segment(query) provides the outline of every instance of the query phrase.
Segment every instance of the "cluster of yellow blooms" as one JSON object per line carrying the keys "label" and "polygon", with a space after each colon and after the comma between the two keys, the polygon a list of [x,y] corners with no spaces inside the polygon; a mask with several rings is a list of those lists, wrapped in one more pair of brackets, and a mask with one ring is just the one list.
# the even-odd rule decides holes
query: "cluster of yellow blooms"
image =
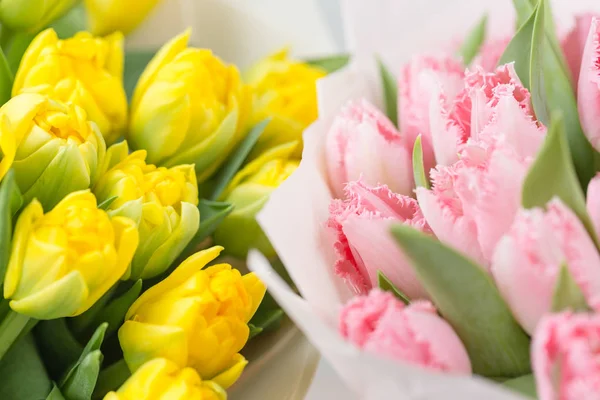
{"label": "cluster of yellow blooms", "polygon": [[[123,35],[114,30],[137,24],[157,1],[130,2],[140,9],[113,19],[114,7],[104,7],[102,1],[87,0],[93,32],[110,35],[101,38],[85,31],[61,40],[51,28],[38,34],[25,52],[13,83],[12,98],[0,110],[0,180],[11,170],[26,205],[17,218],[3,292],[13,311],[38,320],[82,315],[120,280],[150,279],[163,274],[197,233],[200,221],[198,185],[207,184],[251,126],[268,117],[272,119],[246,165],[234,177],[219,199],[234,204],[235,210],[215,232],[215,240],[232,254],[243,258],[249,248],[256,247],[271,256],[273,251],[254,219],[272,191],[297,168],[301,154],[301,131],[317,117],[315,82],[325,71],[289,59],[285,51],[264,59],[243,78],[236,67],[223,62],[208,50],[188,47],[189,31],[177,36],[161,48],[141,75],[129,106],[123,85]],[[226,399],[225,389],[237,380],[247,362],[240,353],[249,338],[248,323],[265,295],[265,286],[251,273],[244,275],[226,263],[206,267],[224,248],[216,246],[192,255],[161,281],[143,293],[131,307],[118,333],[126,364],[134,375],[116,392],[109,393],[105,399]],[[40,28],[63,11],[57,7],[36,10]],[[0,19],[11,15],[11,7],[0,1]],[[74,1],[62,1],[61,7],[69,8]],[[14,20],[15,29],[29,22]]]}

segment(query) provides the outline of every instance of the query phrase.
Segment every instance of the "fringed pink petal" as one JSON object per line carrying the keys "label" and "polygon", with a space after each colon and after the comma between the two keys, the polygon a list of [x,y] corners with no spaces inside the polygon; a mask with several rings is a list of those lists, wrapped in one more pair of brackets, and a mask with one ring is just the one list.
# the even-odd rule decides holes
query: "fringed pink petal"
{"label": "fringed pink petal", "polygon": [[592,145],[597,151],[600,150],[600,19],[593,17],[590,30],[588,35],[582,60],[578,84],[578,105],[580,120],[585,134]]}

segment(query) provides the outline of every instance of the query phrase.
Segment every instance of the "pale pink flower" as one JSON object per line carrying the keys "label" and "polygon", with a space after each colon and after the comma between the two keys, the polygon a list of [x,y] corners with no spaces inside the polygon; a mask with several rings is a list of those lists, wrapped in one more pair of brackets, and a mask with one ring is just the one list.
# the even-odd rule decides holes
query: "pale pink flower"
{"label": "pale pink flower", "polygon": [[422,144],[424,156],[424,163],[427,170],[435,165],[430,126],[430,109],[432,96],[441,91],[449,98],[453,98],[463,89],[464,66],[460,61],[448,56],[424,56],[414,58],[402,68],[399,77],[399,85],[398,89],[399,95],[398,102],[400,129],[402,133],[407,139],[408,146],[411,150],[418,135],[422,135]]}
{"label": "pale pink flower", "polygon": [[600,255],[584,227],[575,214],[557,198],[548,203],[545,211],[539,208],[519,211],[510,230],[500,241],[494,254],[491,270],[500,291],[518,321],[527,332],[532,333],[543,316],[551,311],[552,300],[559,272],[562,266],[566,266],[575,281],[579,285],[589,304],[594,307],[598,307],[600,298]]}
{"label": "pale pink flower", "polygon": [[366,296],[356,297],[344,306],[340,314],[339,329],[342,336],[362,349],[401,361],[434,370],[452,373],[471,374],[471,364],[464,346],[449,324],[436,314],[434,306],[427,301],[415,302],[406,307],[390,293],[375,289]]}
{"label": "pale pink flower", "polygon": [[481,66],[485,72],[493,72],[496,70],[499,61],[507,46],[511,39],[511,36],[506,36],[508,37],[494,38],[487,41],[481,46],[479,53],[475,58],[471,64]]}
{"label": "pale pink flower", "polygon": [[592,145],[596,150],[600,150],[600,20],[595,17],[592,20],[583,55],[578,83],[578,107],[580,119],[584,132]]}
{"label": "pale pink flower", "polygon": [[560,314],[549,315],[541,321],[535,333],[532,345],[532,364],[537,387],[537,393],[539,400],[575,400],[596,399],[600,398],[600,314],[574,314],[570,312],[565,312]]}
{"label": "pale pink flower", "polygon": [[333,232],[336,239],[335,248],[338,259],[335,264],[335,272],[345,280],[355,293],[364,294],[377,285],[377,272],[381,271],[400,289],[411,299],[422,299],[427,297],[410,264],[390,234],[390,224],[395,223],[407,224],[425,232],[430,232],[425,222],[415,199],[394,193],[386,186],[370,187],[359,181],[348,183],[346,187],[346,200],[334,199],[330,206],[330,217],[326,226]]}
{"label": "pale pink flower", "polygon": [[367,185],[387,184],[393,192],[408,195],[412,194],[413,178],[411,155],[406,142],[390,121],[375,107],[365,100],[350,102],[335,119],[326,139],[326,155],[329,183],[335,197],[343,199],[345,183],[361,178]]}
{"label": "pale pink flower", "polygon": [[575,87],[579,79],[583,54],[594,14],[588,13],[577,16],[576,15],[575,24],[569,32],[561,38],[561,46],[567,62]]}
{"label": "pale pink flower", "polygon": [[587,210],[592,222],[597,236],[600,237],[600,173],[593,178],[588,185],[587,191],[586,202]]}

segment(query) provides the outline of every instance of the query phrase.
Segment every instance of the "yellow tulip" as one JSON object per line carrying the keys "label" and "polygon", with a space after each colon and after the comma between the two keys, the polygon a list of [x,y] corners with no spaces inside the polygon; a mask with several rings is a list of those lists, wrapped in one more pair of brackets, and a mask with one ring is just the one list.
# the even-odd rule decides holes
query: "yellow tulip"
{"label": "yellow tulip", "polygon": [[123,73],[124,63],[122,34],[116,33],[105,38],[94,37],[89,32],[81,32],[66,40],[59,40],[54,29],[47,29],[36,36],[24,54],[13,85],[13,96],[22,93],[34,92],[44,94],[61,101],[76,104],[85,110],[89,119],[97,124],[107,143],[112,143],[124,132],[127,122],[127,101],[123,83]]}
{"label": "yellow tulip", "polygon": [[193,255],[186,260],[167,278],[142,294],[129,310],[126,316],[126,321],[119,331],[119,338],[125,361],[132,372],[151,359],[161,357],[173,361],[180,367],[192,367],[205,379],[211,379],[226,389],[238,378],[247,362],[239,353],[249,338],[248,323],[264,296],[265,287],[253,273],[242,275],[228,264],[220,264],[204,268],[206,264],[215,259],[223,249],[216,246]]}
{"label": "yellow tulip", "polygon": [[[317,105],[316,82],[327,74],[324,70],[289,58],[288,51],[284,49],[262,60],[252,67],[244,76],[245,80],[249,83],[255,96],[252,123],[256,123],[268,117],[272,118],[261,137],[254,151],[257,154],[275,146],[293,141],[301,141],[303,132],[317,117]],[[296,159],[301,156],[302,146],[298,146],[295,153]]]}
{"label": "yellow tulip", "polygon": [[181,368],[176,364],[164,358],[157,358],[145,363],[115,392],[109,392],[103,400],[227,400],[227,395],[224,389],[212,381],[204,381],[193,368]]}
{"label": "yellow tulip", "polygon": [[74,6],[77,0],[0,0],[0,20],[2,24],[14,30],[22,30],[35,32],[59,18]]}
{"label": "yellow tulip", "polygon": [[164,45],[149,64],[140,78],[133,96],[128,140],[133,149],[145,149],[148,153],[148,162],[167,167],[182,164],[195,164],[199,184],[205,181],[222,163],[230,152],[245,134],[250,106],[249,90],[242,82],[236,66],[225,64],[208,50],[186,47],[190,35],[189,30]]}
{"label": "yellow tulip", "polygon": [[86,8],[91,32],[96,35],[104,35],[119,31],[126,34],[134,30],[146,17],[158,3],[161,0],[131,0],[127,1],[117,0],[84,0]]}
{"label": "yellow tulip", "polygon": [[[45,214],[40,203],[35,199],[25,208],[19,217],[15,228],[11,254],[4,282],[4,297],[11,300],[9,304],[14,311],[38,319],[53,319],[78,315],[87,310],[118,281],[128,268],[138,243],[138,233],[133,221],[124,217],[109,217],[105,211],[98,209],[94,195],[87,190],[69,194],[51,211]],[[62,179],[70,179],[65,174]]]}
{"label": "yellow tulip", "polygon": [[100,203],[116,197],[108,207],[109,215],[117,215],[129,217],[138,223],[140,238],[140,244],[133,259],[131,268],[124,277],[130,279],[147,279],[158,275],[166,270],[194,236],[199,227],[198,192],[195,173],[193,165],[180,165],[172,168],[158,167],[145,162],[146,152],[142,150],[128,154],[127,142],[121,142],[108,149],[106,170],[93,190]]}
{"label": "yellow tulip", "polygon": [[297,146],[297,141],[286,144],[280,145],[267,151],[247,165],[236,174],[222,195],[221,199],[234,205],[234,209],[217,228],[214,237],[216,243],[224,246],[228,253],[236,257],[245,259],[249,248],[256,248],[268,257],[275,256],[275,252],[270,243],[255,219],[257,214],[267,201],[271,193],[286,179],[294,172],[299,165],[299,161],[291,158]]}
{"label": "yellow tulip", "polygon": [[[105,143],[96,126],[87,120],[85,112],[77,106],[64,104],[50,99],[45,96],[34,93],[18,95],[10,100],[0,108],[0,122],[5,129],[0,134],[0,144],[4,153],[0,169],[3,172],[13,157],[12,163],[17,183],[27,202],[36,197],[46,210],[50,209],[67,194],[75,191],[89,188],[96,180],[105,156],[106,148]],[[9,145],[4,145],[5,135],[12,137],[16,146],[13,156]]]}

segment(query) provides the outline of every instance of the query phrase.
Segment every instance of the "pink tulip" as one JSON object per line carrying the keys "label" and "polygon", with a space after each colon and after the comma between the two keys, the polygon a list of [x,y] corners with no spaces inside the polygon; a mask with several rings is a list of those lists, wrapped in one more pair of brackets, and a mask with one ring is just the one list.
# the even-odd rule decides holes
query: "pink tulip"
{"label": "pink tulip", "polygon": [[343,199],[344,187],[347,182],[357,180],[362,177],[365,183],[372,186],[382,184],[388,185],[393,192],[410,196],[413,185],[413,174],[411,160],[411,154],[400,134],[389,120],[375,107],[366,101],[350,102],[335,120],[327,135],[326,144],[326,153],[327,167],[330,186],[335,197]]}
{"label": "pink tulip", "polygon": [[600,304],[600,257],[596,248],[582,224],[572,211],[556,198],[547,204],[546,211],[539,208],[519,211],[510,230],[500,241],[494,254],[491,270],[500,291],[518,321],[527,332],[532,333],[543,316],[550,312],[558,275],[562,266],[566,266],[591,306],[596,307]]}
{"label": "pink tulip", "polygon": [[600,314],[573,314],[569,312],[547,316],[541,321],[536,331],[532,345],[532,364],[537,386],[537,393],[539,400],[591,400],[600,398]]}
{"label": "pink tulip", "polygon": [[434,306],[427,301],[415,302],[406,306],[391,294],[374,288],[368,295],[354,298],[342,308],[339,320],[339,329],[342,336],[362,349],[401,361],[434,370],[460,374],[471,374],[471,364],[467,353],[461,341],[448,323],[436,314]]}
{"label": "pink tulip", "polygon": [[594,226],[595,231],[597,236],[600,237],[600,172],[592,179],[588,185],[587,192],[586,203],[587,201],[587,210],[590,217]]}
{"label": "pink tulip", "polygon": [[400,73],[399,80],[399,97],[398,101],[400,128],[401,132],[407,139],[408,145],[411,150],[418,135],[422,135],[422,142],[424,157],[424,163],[427,170],[435,165],[429,119],[432,95],[442,92],[449,98],[454,98],[463,88],[464,67],[461,62],[448,56],[422,56],[413,58],[411,62],[404,66]]}
{"label": "pink tulip", "polygon": [[511,37],[503,37],[499,38],[494,38],[486,42],[482,45],[478,55],[471,64],[481,66],[485,72],[493,72],[496,70],[499,61],[507,46],[511,39]]}
{"label": "pink tulip", "polygon": [[364,294],[377,285],[377,272],[381,271],[400,289],[411,299],[422,299],[427,297],[410,264],[389,233],[391,223],[405,223],[428,233],[429,231],[415,199],[394,193],[386,186],[370,187],[359,181],[348,183],[345,189],[346,200],[333,200],[330,206],[330,217],[326,225],[336,238],[335,249],[338,257],[335,267],[336,273],[346,281],[350,288],[359,294]]}
{"label": "pink tulip", "polygon": [[576,17],[575,24],[571,30],[561,39],[561,46],[574,82],[576,86],[579,78],[584,50],[591,24],[594,14],[588,13]]}
{"label": "pink tulip", "polygon": [[598,61],[600,57],[600,20],[595,17],[592,20],[583,55],[578,83],[578,106],[580,119],[585,135],[596,150],[600,150],[600,64]]}

